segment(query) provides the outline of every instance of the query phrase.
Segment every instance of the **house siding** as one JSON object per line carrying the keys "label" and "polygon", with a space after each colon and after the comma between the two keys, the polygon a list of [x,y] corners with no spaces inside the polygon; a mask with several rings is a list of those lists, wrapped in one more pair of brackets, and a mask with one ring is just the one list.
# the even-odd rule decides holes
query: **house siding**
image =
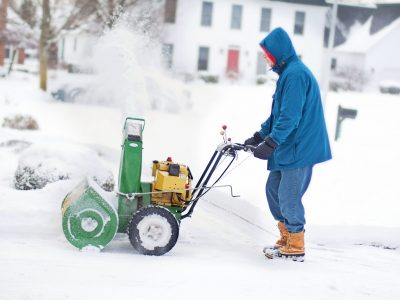
{"label": "house siding", "polygon": [[[326,12],[328,8],[319,6],[303,5],[275,1],[249,0],[228,0],[208,1],[213,3],[213,20],[211,28],[201,26],[202,0],[180,0],[177,5],[176,20],[175,24],[164,24],[163,35],[163,42],[174,45],[173,69],[178,73],[197,75],[198,48],[202,46],[210,48],[210,58],[208,71],[209,75],[216,75],[222,79],[226,77],[227,60],[229,49],[236,49],[240,50],[239,59],[239,78],[249,82],[255,82],[257,77],[257,57],[259,50],[258,43],[269,32],[260,32],[260,25],[262,8],[271,8],[271,30],[276,27],[283,27],[289,34],[293,40],[297,52],[302,56],[302,60],[306,63],[319,79],[322,72],[323,48],[323,38]],[[230,29],[232,5],[242,5],[242,23],[241,29]],[[306,15],[303,35],[294,35],[295,11],[304,11]]]}

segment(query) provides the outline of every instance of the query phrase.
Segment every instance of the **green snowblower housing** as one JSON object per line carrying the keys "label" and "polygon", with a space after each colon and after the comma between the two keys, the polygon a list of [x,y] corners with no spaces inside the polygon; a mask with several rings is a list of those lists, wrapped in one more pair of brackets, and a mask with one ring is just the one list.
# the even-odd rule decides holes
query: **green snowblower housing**
{"label": "green snowblower housing", "polygon": [[144,254],[155,255],[161,255],[169,251],[176,243],[179,231],[179,221],[183,210],[189,203],[191,194],[190,185],[192,178],[188,167],[183,165],[175,164],[171,161],[162,162],[154,161],[152,174],[156,180],[149,182],[141,182],[142,167],[143,133],[146,120],[135,118],[127,118],[124,125],[119,174],[119,184],[117,194],[104,192],[93,180],[86,179],[67,195],[62,203],[63,231],[68,241],[74,246],[80,249],[85,249],[89,247],[104,248],[114,237],[116,233],[128,233],[131,242],[135,249]]}

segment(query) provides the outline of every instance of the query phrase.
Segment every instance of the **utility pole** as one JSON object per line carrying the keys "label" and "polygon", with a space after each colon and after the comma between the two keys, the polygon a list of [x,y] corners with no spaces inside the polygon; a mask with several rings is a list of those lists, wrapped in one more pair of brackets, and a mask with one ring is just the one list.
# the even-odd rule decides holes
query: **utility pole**
{"label": "utility pole", "polygon": [[334,45],[334,41],[336,25],[337,20],[338,0],[334,0],[333,5],[331,11],[330,27],[329,32],[329,36],[326,61],[324,67],[324,71],[323,94],[323,105],[324,109],[326,107],[327,97],[329,89],[329,85],[331,69],[332,54]]}

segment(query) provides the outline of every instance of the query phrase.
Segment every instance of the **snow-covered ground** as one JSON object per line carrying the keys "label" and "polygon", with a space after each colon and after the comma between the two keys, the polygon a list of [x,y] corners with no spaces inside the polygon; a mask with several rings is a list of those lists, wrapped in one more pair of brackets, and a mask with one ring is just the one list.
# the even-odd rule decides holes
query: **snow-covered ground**
{"label": "snow-covered ground", "polygon": [[[202,199],[191,218],[183,221],[177,245],[166,255],[159,257],[142,256],[134,252],[126,236],[118,235],[101,253],[79,252],[66,241],[61,228],[61,201],[77,182],[79,178],[52,183],[39,190],[19,191],[14,188],[13,177],[19,160],[33,146],[55,148],[62,157],[76,158],[78,167],[90,150],[116,175],[118,171],[122,116],[121,105],[105,106],[57,102],[37,89],[38,80],[34,76],[16,73],[9,78],[0,80],[0,120],[15,113],[32,115],[38,121],[39,131],[20,131],[0,127],[0,299],[107,299],[122,298],[145,299],[293,299],[400,299],[400,196],[398,171],[400,167],[400,132],[398,122],[400,97],[380,94],[334,93],[328,96],[326,112],[334,159],[315,167],[313,181],[304,199],[307,214],[306,259],[304,263],[264,259],[261,247],[276,240],[277,230],[266,206],[264,187],[267,176],[266,163],[243,154],[221,184],[233,184],[234,194],[240,194],[241,198],[231,198],[226,190],[214,190]],[[147,120],[144,135],[144,169],[154,160],[172,156],[175,161],[188,164],[197,179],[222,136],[218,135],[222,124],[228,125],[228,134],[234,141],[241,142],[255,131],[269,113],[273,86],[209,85],[195,83],[185,87],[189,92],[191,106],[184,103],[179,111],[143,109],[143,116]],[[358,110],[357,119],[343,121],[342,135],[338,142],[333,141],[338,104]],[[76,152],[68,152],[77,147],[85,148],[83,158]],[[12,140],[29,143],[7,143]]]}

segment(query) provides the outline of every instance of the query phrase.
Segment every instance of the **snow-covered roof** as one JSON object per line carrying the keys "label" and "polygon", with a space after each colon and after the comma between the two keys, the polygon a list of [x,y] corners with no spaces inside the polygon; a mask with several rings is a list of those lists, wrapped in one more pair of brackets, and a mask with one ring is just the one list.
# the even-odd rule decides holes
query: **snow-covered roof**
{"label": "snow-covered roof", "polygon": [[301,4],[317,6],[327,6],[327,3],[324,1],[326,0],[271,0],[269,1],[282,2],[286,2],[294,4]]}
{"label": "snow-covered roof", "polygon": [[375,0],[375,2],[374,0],[375,4],[400,4],[400,0]]}
{"label": "snow-covered roof", "polygon": [[370,29],[372,22],[372,16],[364,24],[356,23],[350,30],[349,35],[347,41],[343,44],[335,48],[335,51],[340,52],[365,53],[372,47],[377,44],[377,43],[396,29],[400,27],[400,16],[390,24],[379,31],[373,34],[370,33]]}

